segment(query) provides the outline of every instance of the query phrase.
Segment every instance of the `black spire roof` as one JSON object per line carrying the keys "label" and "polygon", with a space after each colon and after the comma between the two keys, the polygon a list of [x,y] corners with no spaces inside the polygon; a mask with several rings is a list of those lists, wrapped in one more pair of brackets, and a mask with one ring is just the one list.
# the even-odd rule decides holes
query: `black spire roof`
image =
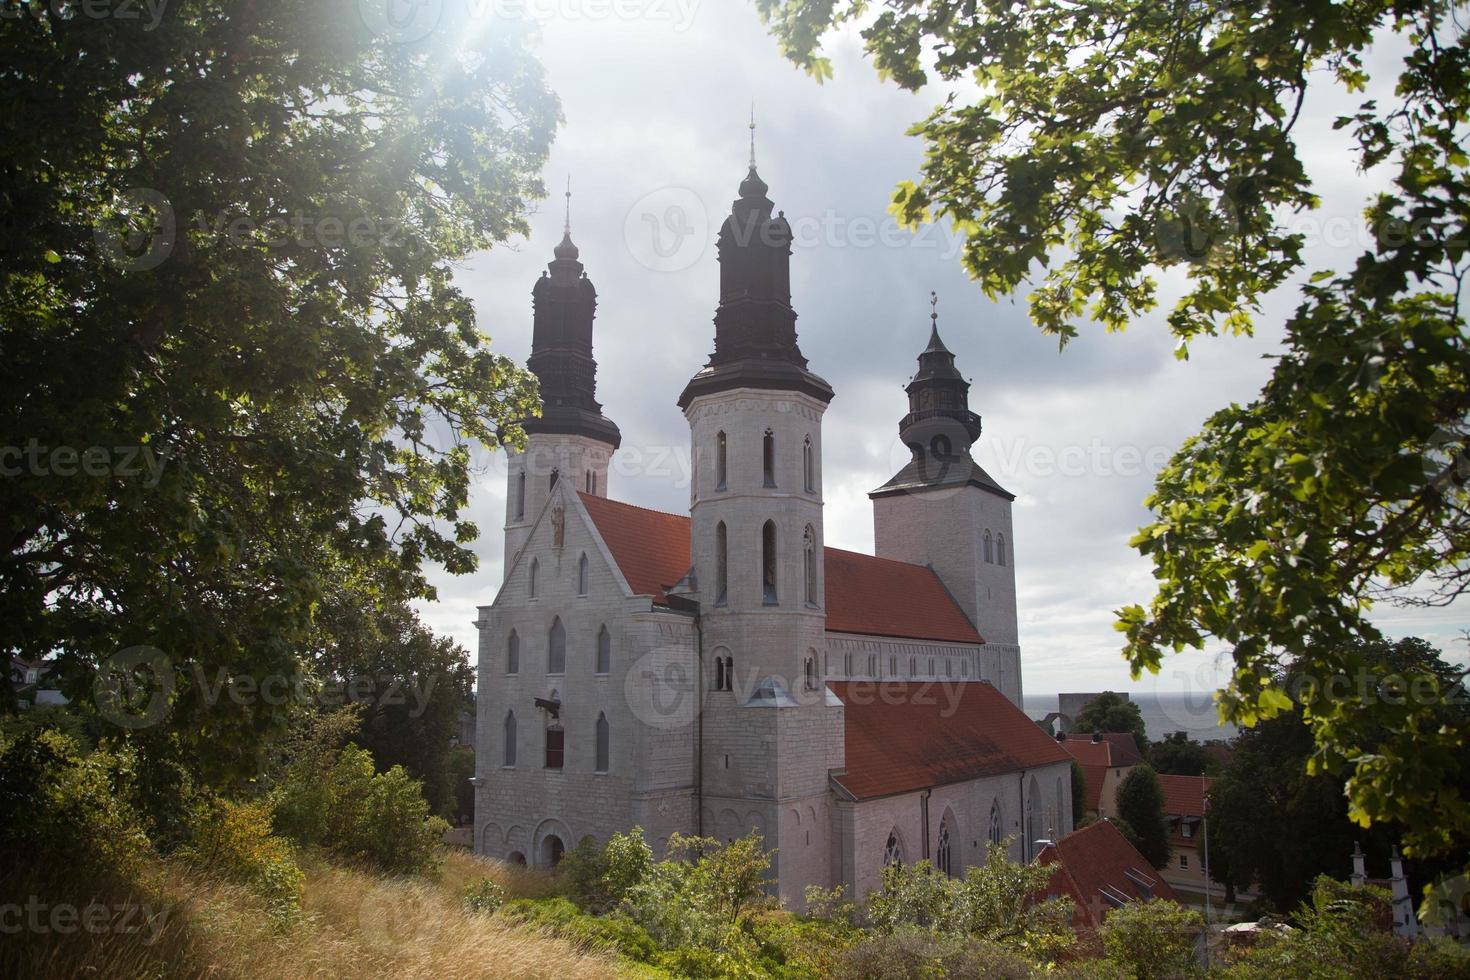
{"label": "black spire roof", "polygon": [[562,241],[554,249],[554,258],[533,289],[534,324],[532,352],[527,365],[540,381],[543,410],[541,417],[526,419],[523,424],[526,432],[581,435],[610,444],[615,450],[621,443],[619,427],[602,415],[601,406],[595,399],[596,366],[591,342],[597,295],[579,260],[579,250],[571,239],[569,217]]}

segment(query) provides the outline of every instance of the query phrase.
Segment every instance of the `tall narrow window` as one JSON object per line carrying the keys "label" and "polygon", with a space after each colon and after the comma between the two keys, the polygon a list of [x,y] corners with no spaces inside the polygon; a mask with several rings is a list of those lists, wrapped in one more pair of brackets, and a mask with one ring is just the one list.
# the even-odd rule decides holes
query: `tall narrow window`
{"label": "tall narrow window", "polygon": [[987,528],[983,538],[983,555],[985,563],[993,563],[992,538],[991,532]]}
{"label": "tall narrow window", "polygon": [[577,591],[579,595],[584,596],[588,594],[589,576],[589,563],[586,554],[582,554],[579,559],[578,568]]}
{"label": "tall narrow window", "polygon": [[804,659],[804,689],[807,691],[815,691],[817,687],[816,657],[809,656]]}
{"label": "tall narrow window", "polygon": [[884,866],[904,864],[904,858],[902,845],[895,828],[889,834],[885,845],[883,862]]}
{"label": "tall narrow window", "polygon": [[559,470],[553,469],[550,475],[548,489],[550,490],[554,490],[559,480]]}
{"label": "tall narrow window", "polygon": [[1002,820],[998,802],[992,804],[989,823],[988,838],[991,845],[1000,846],[1002,839]]}
{"label": "tall narrow window", "polygon": [[727,437],[725,431],[719,431],[716,438],[716,489],[723,490],[727,488]]}
{"label": "tall narrow window", "polygon": [[764,435],[763,444],[763,485],[768,488],[776,488],[775,469],[774,434],[772,430],[767,429]]}
{"label": "tall narrow window", "polygon": [[952,857],[951,836],[947,814],[942,818],[936,841],[936,865],[939,871],[949,876],[954,876],[954,871]]}
{"label": "tall narrow window", "polygon": [[514,711],[509,711],[506,716],[504,726],[503,765],[511,767],[516,766],[517,752],[517,725]]}
{"label": "tall narrow window", "polygon": [[599,713],[595,728],[595,772],[604,773],[609,772],[610,742],[610,732],[609,725],[604,713]]}
{"label": "tall narrow window", "polygon": [[560,674],[565,672],[565,650],[566,636],[565,629],[559,617],[555,617],[549,632],[548,643],[548,660],[547,672],[553,674]]}
{"label": "tall narrow window", "polygon": [[594,472],[589,472],[588,478],[589,480],[589,492],[595,496],[598,492],[598,475]]}
{"label": "tall narrow window", "polygon": [[810,435],[805,440],[803,450],[803,463],[804,485],[805,490],[810,493],[815,493],[815,477],[814,452]]}
{"label": "tall narrow window", "polygon": [[523,520],[525,516],[526,490],[526,474],[523,470],[517,474],[514,493],[514,519],[518,521]]}
{"label": "tall narrow window", "polygon": [[538,586],[539,560],[533,557],[529,571],[529,580],[528,589],[530,598],[536,598]]}
{"label": "tall narrow window", "polygon": [[720,522],[716,529],[715,556],[716,563],[715,576],[715,604],[722,604],[728,601],[728,532],[725,522]]}
{"label": "tall narrow window", "polygon": [[714,680],[714,691],[729,691],[733,689],[733,658],[726,654],[722,654],[717,651],[714,662],[715,675]]}
{"label": "tall narrow window", "polygon": [[545,768],[561,770],[564,764],[565,738],[565,731],[559,723],[553,722],[545,730]]}
{"label": "tall narrow window", "polygon": [[803,541],[804,595],[806,604],[813,607],[817,607],[817,573],[815,531],[809,524],[805,529]]}
{"label": "tall narrow window", "polygon": [[591,493],[592,491],[592,473],[590,470],[585,474],[584,485],[586,492]]}
{"label": "tall narrow window", "polygon": [[610,670],[610,664],[611,648],[610,635],[605,625],[600,627],[597,638],[595,673],[600,674],[608,674]]}
{"label": "tall narrow window", "polygon": [[777,580],[776,527],[773,521],[766,521],[762,531],[762,567],[763,601],[767,604],[774,604],[778,603]]}
{"label": "tall narrow window", "polygon": [[519,674],[520,645],[517,631],[512,630],[507,641],[506,674]]}
{"label": "tall narrow window", "polygon": [[997,563],[1003,567],[1007,564],[1006,544],[1003,534],[998,534],[997,539]]}

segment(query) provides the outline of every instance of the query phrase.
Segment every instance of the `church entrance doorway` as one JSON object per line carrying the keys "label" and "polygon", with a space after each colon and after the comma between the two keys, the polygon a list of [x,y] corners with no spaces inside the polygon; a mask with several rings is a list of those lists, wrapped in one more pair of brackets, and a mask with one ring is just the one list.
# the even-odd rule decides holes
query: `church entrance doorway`
{"label": "church entrance doorway", "polygon": [[541,865],[551,867],[559,864],[564,854],[565,848],[564,843],[559,836],[552,834],[544,838],[541,845]]}

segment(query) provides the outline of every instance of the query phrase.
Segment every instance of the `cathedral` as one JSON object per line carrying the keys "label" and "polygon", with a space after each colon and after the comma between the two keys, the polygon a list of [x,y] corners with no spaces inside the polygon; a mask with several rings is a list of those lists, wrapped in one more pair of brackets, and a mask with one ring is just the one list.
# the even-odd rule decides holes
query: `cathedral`
{"label": "cathedral", "polygon": [[1070,755],[1023,713],[1010,495],[971,458],[982,420],[969,408],[968,386],[934,324],[910,382],[899,433],[912,456],[893,478],[872,492],[876,557],[824,546],[822,421],[835,392],[800,353],[790,289],[791,229],[752,163],[718,236],[719,287],[713,352],[676,397],[690,428],[693,468],[688,515],[651,511],[610,498],[607,473],[622,436],[596,399],[593,327],[597,298],[568,229],[533,291],[534,335],[529,367],[540,379],[544,412],[525,423],[529,445],[509,459],[503,583],[493,602],[478,609],[479,638],[475,850],[492,858],[549,867],[586,834],[599,841],[638,825],[659,857],[673,832],[730,840],[756,830],[773,852],[771,891],[801,909],[807,885],[842,886],[856,900],[878,885],[885,863],[926,861],[955,876],[1000,845],[1021,862],[1072,830]]}

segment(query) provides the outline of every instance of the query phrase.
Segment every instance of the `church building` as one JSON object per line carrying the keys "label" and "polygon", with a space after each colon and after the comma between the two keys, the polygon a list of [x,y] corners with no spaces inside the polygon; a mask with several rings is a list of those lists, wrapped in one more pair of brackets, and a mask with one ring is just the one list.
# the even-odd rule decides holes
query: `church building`
{"label": "church building", "polygon": [[586,834],[598,840],[639,825],[659,857],[672,832],[729,840],[757,830],[772,851],[772,891],[798,909],[808,885],[845,886],[855,899],[877,886],[885,863],[926,860],[955,876],[1000,845],[1022,862],[1072,830],[1070,755],[1022,712],[1010,495],[972,459],[982,420],[968,407],[968,386],[934,324],[911,381],[899,432],[912,457],[891,480],[872,491],[876,557],[824,545],[822,421],[835,392],[800,353],[790,289],[791,229],[752,162],[717,240],[720,281],[713,352],[674,399],[689,423],[693,466],[689,514],[660,513],[610,498],[607,473],[622,436],[596,399],[592,336],[597,297],[568,229],[533,292],[534,335],[529,367],[540,378],[544,412],[526,423],[528,447],[510,457],[503,583],[493,602],[480,608],[475,851],[493,858],[548,867]]}

